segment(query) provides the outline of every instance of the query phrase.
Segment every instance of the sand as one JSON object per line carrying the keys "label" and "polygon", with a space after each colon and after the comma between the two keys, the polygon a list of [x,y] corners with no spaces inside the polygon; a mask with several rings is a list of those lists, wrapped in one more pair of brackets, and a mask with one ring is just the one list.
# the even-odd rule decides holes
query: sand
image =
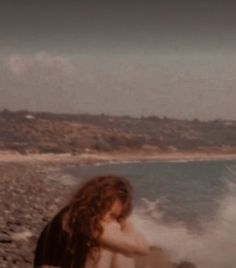
{"label": "sand", "polygon": [[95,153],[83,153],[75,155],[72,155],[68,153],[62,154],[55,154],[51,153],[45,154],[29,154],[25,155],[17,153],[13,153],[8,151],[0,151],[0,162],[45,162],[58,163],[56,162],[65,163],[83,163],[92,164],[100,162],[133,162],[156,161],[190,161],[225,160],[236,160],[236,153],[212,152],[156,152],[138,151],[128,152],[122,151],[106,153],[107,152]]}

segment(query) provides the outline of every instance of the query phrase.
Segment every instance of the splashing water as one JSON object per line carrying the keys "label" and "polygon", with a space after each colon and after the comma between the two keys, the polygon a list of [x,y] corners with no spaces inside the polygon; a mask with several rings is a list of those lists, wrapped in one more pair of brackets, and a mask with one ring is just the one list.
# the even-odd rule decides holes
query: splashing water
{"label": "splashing water", "polygon": [[145,236],[152,245],[160,247],[168,253],[172,261],[177,263],[184,260],[188,260],[195,264],[197,267],[212,268],[236,268],[236,185],[236,181],[231,180],[227,180],[228,192],[224,199],[220,201],[219,207],[214,219],[208,222],[202,223],[202,231],[198,232],[190,231],[184,224],[176,223],[169,224],[165,223],[163,213],[159,211],[158,206],[160,202],[157,200],[153,202],[143,199],[142,205],[136,208],[133,216],[133,220],[136,226]]}
{"label": "splashing water", "polygon": [[[75,167],[66,170],[66,174],[69,174],[77,178],[82,178],[105,173],[112,173],[122,175],[129,178],[136,194],[134,213],[132,217],[135,225],[145,236],[153,246],[160,247],[168,254],[172,262],[178,263],[185,260],[192,262],[199,268],[236,268],[236,163],[233,159],[232,161],[186,161],[155,163],[130,163],[112,164],[96,166]],[[152,267],[152,265],[147,264],[147,267]]]}

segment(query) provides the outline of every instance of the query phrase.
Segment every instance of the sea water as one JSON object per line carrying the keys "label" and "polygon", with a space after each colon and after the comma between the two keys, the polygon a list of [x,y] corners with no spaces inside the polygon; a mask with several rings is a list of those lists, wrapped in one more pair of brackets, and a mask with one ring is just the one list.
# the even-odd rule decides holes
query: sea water
{"label": "sea water", "polygon": [[179,262],[185,260],[193,262],[197,267],[212,268],[236,268],[236,161],[226,160],[228,161],[185,161],[159,162],[102,164],[90,166],[72,167],[66,168],[64,172],[73,176],[80,181],[85,180],[92,176],[111,173],[124,176],[129,179],[134,189],[134,212],[132,217],[136,225],[140,230],[152,244],[165,250],[173,262]]}

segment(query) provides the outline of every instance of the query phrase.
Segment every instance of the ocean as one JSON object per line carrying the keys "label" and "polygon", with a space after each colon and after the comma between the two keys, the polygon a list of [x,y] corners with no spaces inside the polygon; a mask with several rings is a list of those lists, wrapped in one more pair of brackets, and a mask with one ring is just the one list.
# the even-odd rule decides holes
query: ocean
{"label": "ocean", "polygon": [[88,165],[73,167],[68,167],[63,170],[64,174],[71,176],[77,181],[82,181],[92,176],[110,173],[121,175],[129,179],[134,189],[134,209],[132,217],[136,226],[146,237],[153,245],[160,247],[169,255],[172,261],[177,262],[185,260],[193,262],[197,267],[212,268],[236,268],[236,160],[214,161],[180,161],[158,162],[114,163],[104,164]]}

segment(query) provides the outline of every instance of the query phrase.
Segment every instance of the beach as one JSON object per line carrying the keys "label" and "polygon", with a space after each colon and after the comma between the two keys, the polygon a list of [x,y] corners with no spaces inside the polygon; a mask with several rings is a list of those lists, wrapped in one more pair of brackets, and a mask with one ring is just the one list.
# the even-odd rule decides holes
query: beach
{"label": "beach", "polygon": [[199,160],[197,161],[212,160],[236,160],[236,151],[229,152],[217,151],[209,151],[203,152],[199,151],[185,152],[158,152],[152,151],[138,150],[136,151],[124,151],[102,152],[96,152],[76,154],[75,155],[68,153],[57,154],[53,153],[40,153],[21,154],[17,152],[7,151],[0,151],[0,163],[2,162],[6,163],[11,162],[45,162],[55,164],[55,163],[88,164],[115,162],[131,162],[158,161],[192,161]]}
{"label": "beach", "polygon": [[[0,197],[1,201],[0,206],[1,213],[0,220],[1,224],[0,235],[0,268],[11,267],[25,268],[32,267],[33,256],[36,243],[39,234],[44,226],[50,219],[67,201],[75,188],[75,183],[71,183],[67,178],[58,178],[57,175],[61,167],[112,162],[153,161],[190,161],[196,159],[202,160],[211,159],[236,159],[236,155],[222,154],[218,155],[214,154],[173,154],[139,155],[123,153],[105,154],[84,154],[76,156],[72,156],[68,154],[58,155],[50,154],[44,155],[40,154],[36,155],[26,155],[14,154],[7,152],[0,153]],[[165,257],[161,250],[157,249],[156,253],[152,259],[156,263],[158,257],[160,259]]]}
{"label": "beach", "polygon": [[1,213],[0,220],[1,224],[0,225],[0,267],[14,267],[23,268],[32,267],[33,254],[38,236],[43,227],[49,220],[59,207],[66,193],[67,189],[65,185],[46,179],[46,168],[38,164],[7,163],[0,163],[1,184],[0,182],[0,197],[1,201],[0,206]]}

